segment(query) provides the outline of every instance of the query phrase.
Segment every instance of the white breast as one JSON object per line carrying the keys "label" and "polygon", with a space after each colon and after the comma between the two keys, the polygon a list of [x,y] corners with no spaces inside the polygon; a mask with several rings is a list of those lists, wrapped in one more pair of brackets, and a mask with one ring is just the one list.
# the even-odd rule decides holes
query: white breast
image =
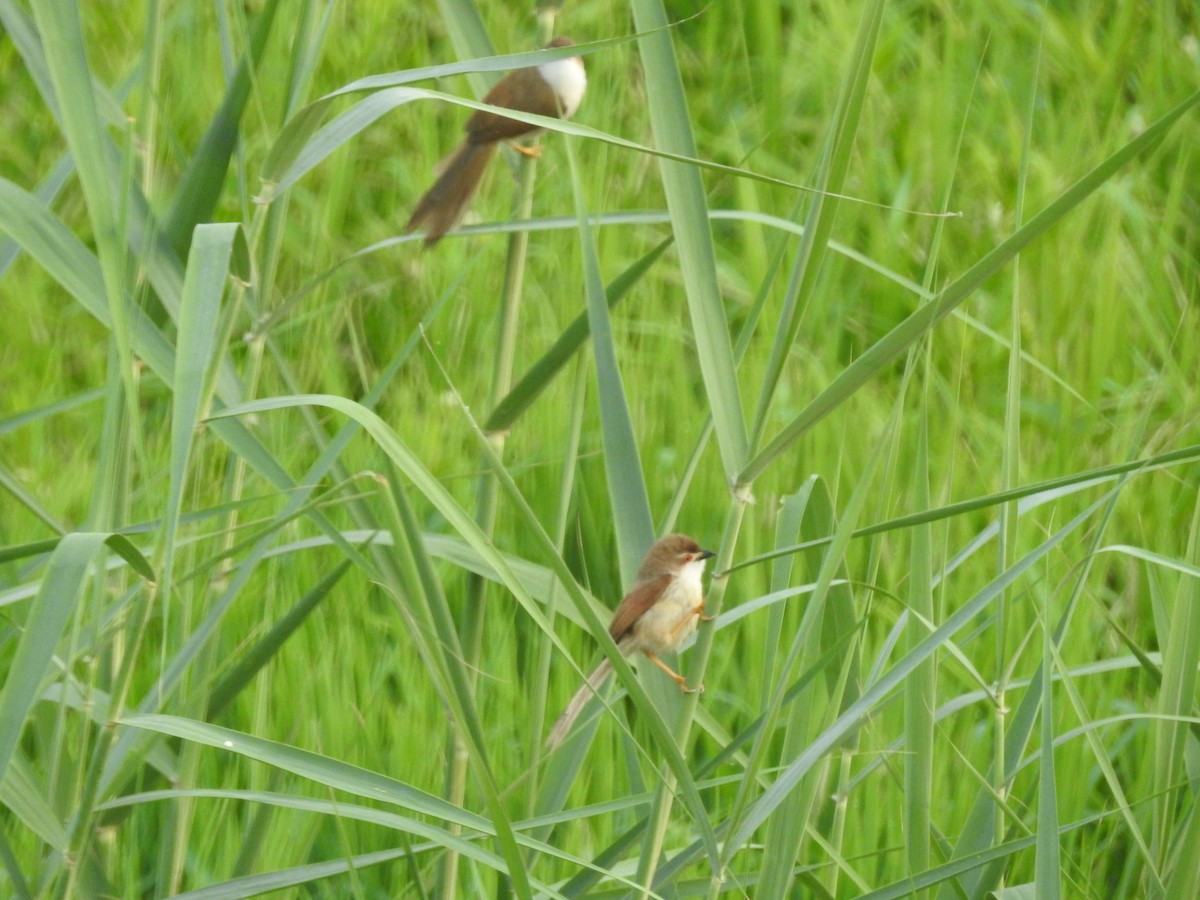
{"label": "white breast", "polygon": [[563,111],[563,118],[571,117],[579,106],[586,89],[586,74],[581,60],[578,56],[554,61],[538,66],[539,73],[555,92]]}

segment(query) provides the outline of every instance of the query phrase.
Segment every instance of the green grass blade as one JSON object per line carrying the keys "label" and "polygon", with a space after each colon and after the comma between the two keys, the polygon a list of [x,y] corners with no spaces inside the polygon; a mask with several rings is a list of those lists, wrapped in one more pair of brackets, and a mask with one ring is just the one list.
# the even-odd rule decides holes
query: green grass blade
{"label": "green grass blade", "polygon": [[[12,495],[16,503],[28,510],[31,514],[53,532],[59,535],[65,534],[69,529],[56,518],[25,486],[17,475],[0,464],[0,488]],[[26,555],[30,545],[25,545],[24,549],[16,548],[18,555]],[[0,559],[5,558],[10,549],[0,550]]]}
{"label": "green grass blade", "polygon": [[0,438],[22,427],[93,402],[103,397],[103,389],[95,389],[73,395],[65,399],[48,404],[42,407],[0,419]]}
{"label": "green grass blade", "polygon": [[392,778],[299,748],[221,727],[176,716],[160,715],[133,715],[118,720],[120,725],[168,735],[234,753],[272,766],[339,791],[400,807],[414,813],[453,823],[480,834],[492,834],[493,825],[488,818],[450,804],[439,797]]}
{"label": "green grass blade", "polygon": [[111,325],[104,292],[100,266],[96,258],[62,223],[43,200],[5,178],[0,178],[0,228],[12,238],[93,315],[105,325]]}
{"label": "green grass blade", "polygon": [[[726,475],[731,479],[743,466],[748,450],[745,421],[737,381],[729,329],[718,282],[715,255],[702,180],[697,169],[676,161],[661,159],[659,168],[672,222],[697,349],[697,356]],[[645,79],[648,111],[656,146],[664,151],[693,158],[697,155],[687,103],[664,6],[660,0],[634,0],[632,5],[636,27],[645,34],[638,41]]]}
{"label": "green grass blade", "polygon": [[[1200,579],[1193,572],[1181,577],[1176,601],[1172,607],[1166,645],[1163,649],[1163,679],[1158,701],[1158,711],[1166,717],[1191,715],[1196,703],[1197,668],[1200,663]],[[1179,785],[1185,771],[1185,749],[1190,737],[1188,727],[1173,719],[1164,717],[1155,729],[1153,758],[1154,818],[1151,846],[1156,855],[1160,871],[1166,869],[1171,860],[1174,842],[1172,838],[1176,821],[1174,811],[1181,789]],[[1196,500],[1188,537],[1187,558],[1191,567],[1200,568],[1200,496]]]}
{"label": "green grass blade", "polygon": [[[475,0],[438,0],[442,20],[446,25],[452,43],[458,56],[465,58],[485,57],[494,55],[494,47]],[[496,78],[483,72],[472,71],[466,74],[476,96],[482,97]]]}
{"label": "green grass blade", "polygon": [[266,43],[270,36],[280,0],[268,0],[257,13],[245,53],[227,89],[221,104],[191,157],[181,180],[174,193],[174,200],[163,222],[164,236],[181,256],[185,254],[194,226],[210,221],[216,207],[230,162],[241,135],[238,125],[251,93],[252,73],[261,61]]}
{"label": "green grass blade", "polygon": [[655,538],[653,519],[639,451],[619,366],[595,242],[588,222],[582,184],[582,176],[576,162],[573,143],[568,141],[567,146],[582,254],[584,291],[587,305],[587,318],[593,350],[608,490],[612,505],[614,530],[623,585],[630,585],[634,582],[641,560]]}
{"label": "green grass blade", "polygon": [[[799,490],[783,498],[775,532],[776,549],[795,544],[799,538],[810,496],[818,483],[817,477],[813,476],[806,480]],[[769,643],[763,656],[763,695],[760,699],[760,706],[764,707],[768,704],[770,688],[778,679],[778,657],[782,647],[785,610],[782,605],[774,605],[769,615],[769,634],[777,637]],[[772,593],[784,592],[792,582],[794,558],[789,555],[775,560],[771,572],[771,583]],[[747,604],[739,605],[739,610],[745,608]]]}
{"label": "green grass blade", "polygon": [[[64,155],[52,171],[34,191],[32,195],[48,207],[52,205],[73,173],[73,164],[68,155]],[[2,279],[20,253],[20,246],[8,236],[0,237],[0,279]]]}
{"label": "green grass blade", "polygon": [[344,560],[302,596],[288,612],[253,646],[239,656],[233,667],[225,674],[212,690],[208,700],[207,716],[213,718],[219,717],[224,710],[253,679],[257,673],[279,653],[287,641],[329,594],[350,567],[352,561]]}
{"label": "green grass blade", "polygon": [[[488,433],[508,430],[541,394],[590,336],[589,309],[580,314],[564,331],[555,342],[496,406],[482,427]],[[672,238],[667,238],[654,247],[618,276],[604,290],[609,311],[615,308],[672,243]]]}
{"label": "green grass blade", "polygon": [[60,124],[72,149],[80,179],[97,230],[107,226],[110,238],[115,237],[117,218],[112,195],[105,196],[110,186],[102,155],[107,144],[101,138],[104,125],[114,121],[102,122],[90,69],[79,10],[75,4],[34,3],[33,15],[41,41],[45,71],[40,84],[49,102],[56,103]]}
{"label": "green grass blade", "polygon": [[196,227],[183,291],[173,385],[173,405],[169,488],[164,523],[163,590],[168,597],[173,587],[173,563],[177,532],[196,427],[202,418],[211,396],[212,385],[220,362],[217,343],[218,324],[221,320],[221,300],[231,274],[243,281],[249,281],[248,254],[240,226],[233,224],[204,224]]}
{"label": "green grass blade", "polygon": [[[402,86],[383,89],[369,96],[322,127],[320,123],[330,101],[318,101],[296,114],[265,165],[262,190],[256,199],[263,204],[271,203],[338,149],[388,112],[417,100],[435,100],[472,110],[501,111],[505,118],[529,124],[543,130],[588,139],[694,168],[810,193],[826,193],[802,184],[747,169],[646,145],[572,121],[488,105],[481,102],[433,90]],[[749,221],[775,221],[770,217],[742,212],[726,212],[725,217]],[[851,196],[830,194],[842,200],[874,206],[880,205]],[[628,213],[623,216],[630,219],[657,218],[658,214]],[[942,216],[947,214],[910,211],[919,216]],[[552,51],[545,51],[543,62],[550,57]],[[797,230],[790,222],[784,230]],[[708,217],[707,209],[696,212]]]}
{"label": "green grass blade", "polygon": [[[1058,795],[1058,780],[1052,748],[1054,740],[1054,709],[1052,681],[1048,678],[1042,680],[1040,741],[1044,749],[1039,767],[1038,793],[1037,846],[1035,861],[1036,898],[1055,898],[1061,895],[1061,852],[1059,834]],[[1043,616],[1042,671],[1051,671],[1055,648],[1048,616]]]}
{"label": "green grass blade", "polygon": [[[957,517],[970,512],[991,507],[1016,499],[1027,499],[1030,504],[1021,510],[1067,496],[1078,491],[1105,483],[1134,472],[1147,473],[1165,467],[1190,464],[1200,459],[1200,445],[1191,445],[1183,448],[1154,456],[1107,466],[948,505],[931,510],[900,517],[855,530],[854,537],[861,537],[909,528],[925,523]],[[826,538],[770,551],[747,558],[730,567],[730,573],[814,546],[829,542],[833,538]],[[1175,562],[1172,567],[1178,568],[1179,564]]]}
{"label": "green grass blade", "polygon": [[[370,870],[373,866],[382,865],[404,858],[412,852],[412,848],[406,845],[399,848],[359,854],[343,858],[295,866],[279,870],[234,878],[224,882],[175,894],[173,900],[241,900],[283,890],[289,887],[300,887],[338,876]],[[488,861],[488,856],[480,856],[480,862]],[[472,855],[478,855],[480,849],[476,847]]]}
{"label": "green grass blade", "polygon": [[[1002,490],[1010,489],[1020,482],[1022,378],[1021,348],[1022,334],[1021,256],[1013,257],[1009,319],[1010,347],[1008,356],[1000,472]],[[994,629],[994,669],[996,675],[993,736],[992,786],[998,798],[1008,799],[1006,730],[1009,705],[1007,695],[1011,666],[1007,656],[1013,617],[1010,608],[1013,599],[1007,592],[997,600]],[[1049,900],[1058,900],[1060,889],[1060,853],[1058,841],[1058,809],[1053,751],[1043,755],[1039,784],[1038,839],[1034,862],[1035,878],[1039,891]],[[1014,224],[1019,228],[1023,224],[1035,125],[1034,114],[1038,98],[1038,77],[1044,49],[1044,20],[1028,81],[1025,118],[1014,200]],[[1002,570],[1009,565],[1015,554],[1019,536],[1019,503],[1013,502],[1001,506],[997,534],[997,565]],[[1040,729],[1043,744],[1049,746],[1053,740],[1053,695],[1051,679],[1043,679],[1042,705],[1040,711]],[[1048,647],[1052,645],[1049,611],[1042,616],[1043,671],[1051,671]],[[1005,817],[1004,803],[998,803],[995,814],[996,834],[1003,834]],[[1009,889],[1020,891],[1024,886]]]}
{"label": "green grass blade", "polygon": [[[935,709],[937,701],[937,658],[935,654],[918,666],[904,683],[904,738],[906,753],[904,760],[904,820],[908,843],[905,859],[912,874],[927,870],[931,860],[931,812],[934,795],[933,773],[937,743],[935,739]],[[913,528],[910,549],[910,578],[908,588],[908,606],[930,624],[936,621],[933,575],[933,537],[931,524],[925,523]],[[917,416],[917,446],[912,465],[913,501],[917,507],[927,507],[930,502],[930,473],[928,447],[928,391],[922,391]],[[907,633],[907,650],[912,653],[919,647],[922,629],[911,621]]]}
{"label": "green grass blade", "polygon": [[1200,855],[1200,809],[1193,805],[1188,818],[1188,825],[1178,837],[1175,864],[1164,893],[1164,897],[1194,897],[1200,894],[1200,867],[1195,864]]}

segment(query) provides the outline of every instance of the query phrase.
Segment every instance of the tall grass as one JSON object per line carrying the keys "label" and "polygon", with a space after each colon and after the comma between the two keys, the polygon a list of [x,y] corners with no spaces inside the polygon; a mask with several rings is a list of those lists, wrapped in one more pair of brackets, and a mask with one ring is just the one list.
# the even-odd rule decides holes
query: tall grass
{"label": "tall grass", "polygon": [[[0,442],[0,896],[790,897],[1193,896],[1200,833],[1190,761],[1197,751],[1200,541],[1196,427],[1200,266],[1196,21],[1168,6],[960,9],[869,2],[793,8],[756,0],[689,11],[656,0],[540,7],[359,3],[96,5],[0,0],[0,106],[10,130],[0,149],[0,289],[6,314]],[[559,32],[577,38],[590,89],[575,122],[547,121],[538,163],[501,153],[463,229],[427,253],[400,226],[488,84]],[[676,529],[716,551],[705,625],[675,663],[705,693],[682,695],[653,667],[619,657],[605,627],[650,540]],[[557,753],[542,746],[549,724],[603,652],[616,674]]]}

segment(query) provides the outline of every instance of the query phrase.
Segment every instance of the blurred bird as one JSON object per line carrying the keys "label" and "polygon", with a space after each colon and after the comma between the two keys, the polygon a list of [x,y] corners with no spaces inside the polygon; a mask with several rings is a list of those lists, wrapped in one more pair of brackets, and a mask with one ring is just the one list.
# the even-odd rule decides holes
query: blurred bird
{"label": "blurred bird", "polygon": [[[424,226],[426,247],[431,247],[458,222],[472,198],[497,144],[539,130],[536,126],[479,109],[467,122],[465,140],[443,164],[439,178],[418,203],[405,228],[408,233]],[[549,117],[570,117],[578,108],[586,89],[586,75],[581,57],[570,57],[511,72],[494,85],[482,101],[487,104]],[[559,36],[550,42],[546,49],[573,45],[573,40]],[[520,152],[537,157],[541,152],[514,145]]]}

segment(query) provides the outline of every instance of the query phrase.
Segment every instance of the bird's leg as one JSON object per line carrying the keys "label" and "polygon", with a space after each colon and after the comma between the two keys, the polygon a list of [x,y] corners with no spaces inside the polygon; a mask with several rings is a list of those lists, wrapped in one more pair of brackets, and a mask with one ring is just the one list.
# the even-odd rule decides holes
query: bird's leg
{"label": "bird's leg", "polygon": [[687,613],[672,629],[670,633],[672,636],[682,628],[693,615],[697,616],[701,622],[713,621],[716,617],[704,615],[705,604],[703,601]]}
{"label": "bird's leg", "polygon": [[696,688],[689,688],[685,678],[671,669],[659,658],[655,654],[647,652],[645,654],[647,658],[661,669],[678,684],[681,690],[685,693],[692,693],[703,692],[703,685]]}
{"label": "bird's leg", "polygon": [[511,140],[507,142],[509,146],[517,152],[531,159],[538,159],[542,156],[543,148],[541,145],[527,146],[521,144],[516,141]]}

